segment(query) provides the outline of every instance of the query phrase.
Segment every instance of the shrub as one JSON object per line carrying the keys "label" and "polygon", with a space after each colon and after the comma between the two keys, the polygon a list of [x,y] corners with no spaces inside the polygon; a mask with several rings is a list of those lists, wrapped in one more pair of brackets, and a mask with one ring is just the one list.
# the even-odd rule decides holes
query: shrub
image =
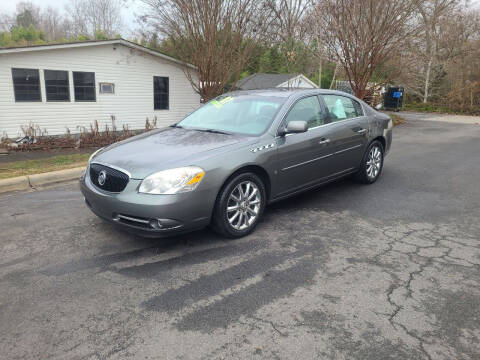
{"label": "shrub", "polygon": [[30,123],[26,126],[21,126],[23,137],[27,137],[33,139],[27,144],[17,144],[12,147],[13,140],[8,139],[6,132],[3,132],[0,142],[0,147],[9,147],[13,150],[46,150],[60,148],[78,148],[101,147],[123,140],[145,131],[149,131],[157,128],[157,119],[155,116],[151,122],[147,117],[145,124],[145,129],[138,131],[130,130],[128,125],[124,124],[121,130],[117,130],[115,123],[115,116],[111,115],[111,125],[106,124],[104,129],[100,129],[99,121],[95,120],[89,127],[82,126],[78,126],[79,134],[72,135],[70,129],[66,126],[66,133],[61,136],[49,136],[45,129],[42,130],[38,124]]}

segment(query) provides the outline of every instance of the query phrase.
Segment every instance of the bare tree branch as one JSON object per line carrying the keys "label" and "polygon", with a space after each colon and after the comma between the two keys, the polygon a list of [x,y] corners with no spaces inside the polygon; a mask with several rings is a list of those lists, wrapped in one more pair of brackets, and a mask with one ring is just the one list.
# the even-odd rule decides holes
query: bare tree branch
{"label": "bare tree branch", "polygon": [[228,85],[234,85],[238,80],[251,55],[255,45],[254,41],[264,36],[262,16],[262,5],[254,0],[143,0],[150,12],[142,18],[150,25],[153,32],[159,34],[171,43],[176,55],[185,61],[194,64],[197,68],[197,72],[187,67],[185,71],[187,76],[195,90],[205,99],[210,99],[223,92]]}
{"label": "bare tree branch", "polygon": [[364,98],[367,93],[367,86],[376,68],[384,62],[390,54],[403,45],[405,41],[416,29],[412,20],[415,13],[415,0],[394,1],[388,0],[320,0],[317,5],[317,13],[324,25],[324,40],[331,52],[335,54],[343,68],[354,92],[357,97]]}

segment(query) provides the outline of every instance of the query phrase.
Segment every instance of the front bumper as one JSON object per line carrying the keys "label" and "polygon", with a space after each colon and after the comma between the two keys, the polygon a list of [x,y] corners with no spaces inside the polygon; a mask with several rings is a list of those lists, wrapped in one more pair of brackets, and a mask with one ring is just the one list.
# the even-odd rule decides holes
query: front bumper
{"label": "front bumper", "polygon": [[385,156],[390,152],[392,142],[393,134],[393,129],[391,128],[384,130],[384,137],[386,141]]}
{"label": "front bumper", "polygon": [[202,228],[209,224],[216,195],[214,189],[198,189],[192,192],[172,195],[162,195],[140,194],[137,190],[142,180],[131,179],[124,190],[120,193],[111,193],[100,190],[91,182],[88,173],[80,179],[80,189],[90,210],[98,216],[117,225],[123,229],[145,237],[156,237],[169,236]]}

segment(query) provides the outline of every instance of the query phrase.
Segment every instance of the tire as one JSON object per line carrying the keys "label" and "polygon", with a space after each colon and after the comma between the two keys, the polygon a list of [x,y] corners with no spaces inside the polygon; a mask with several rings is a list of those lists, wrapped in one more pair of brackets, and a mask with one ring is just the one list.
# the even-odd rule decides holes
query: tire
{"label": "tire", "polygon": [[211,226],[213,230],[221,235],[231,238],[239,238],[247,235],[251,233],[259,222],[263,214],[266,202],[266,195],[265,186],[262,180],[255,174],[250,172],[246,172],[238,175],[228,181],[222,188],[217,198],[214,209]]}
{"label": "tire", "polygon": [[360,167],[358,171],[355,176],[356,180],[364,184],[372,184],[377,181],[381,174],[383,169],[384,159],[384,150],[383,146],[380,141],[375,140],[370,144],[365,153]]}

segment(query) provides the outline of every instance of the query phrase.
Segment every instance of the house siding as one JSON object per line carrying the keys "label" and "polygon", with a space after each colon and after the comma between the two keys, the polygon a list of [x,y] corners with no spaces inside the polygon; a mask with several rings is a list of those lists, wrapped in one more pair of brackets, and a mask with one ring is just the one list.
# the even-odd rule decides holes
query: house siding
{"label": "house siding", "polygon": [[[125,124],[131,129],[143,129],[147,117],[151,120],[156,116],[157,126],[161,127],[177,122],[200,105],[200,97],[193,89],[184,73],[182,65],[120,44],[101,45],[73,48],[43,50],[27,52],[0,54],[0,136],[5,132],[10,137],[21,135],[21,127],[32,123],[47,131],[49,135],[65,134],[67,128],[73,133],[80,131],[82,127],[89,127],[96,119],[102,129],[107,125],[111,127],[111,116],[115,116],[115,124],[118,130]],[[15,102],[11,68],[31,68],[40,70],[40,79],[42,102]],[[46,102],[46,96],[43,70],[69,70],[70,102]],[[96,102],[75,102],[72,71],[95,72]],[[162,76],[169,77],[169,110],[154,110],[153,97],[153,76]],[[115,94],[99,94],[99,82],[115,83]]]}

